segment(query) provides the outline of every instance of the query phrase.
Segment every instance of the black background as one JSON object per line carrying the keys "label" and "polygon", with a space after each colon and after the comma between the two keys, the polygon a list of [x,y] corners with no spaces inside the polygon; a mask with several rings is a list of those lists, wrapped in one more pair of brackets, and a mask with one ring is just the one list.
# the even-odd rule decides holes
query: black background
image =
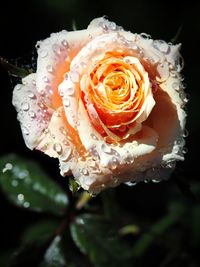
{"label": "black background", "polygon": [[[188,151],[184,163],[178,163],[177,169],[180,169],[186,179],[193,181],[199,179],[199,158],[198,154],[200,150],[199,142],[200,132],[199,114],[200,86],[200,59],[199,55],[200,51],[200,19],[198,1],[149,1],[145,0],[133,1],[127,1],[101,0],[97,1],[87,0],[83,1],[79,0],[65,0],[5,1],[1,1],[0,12],[0,56],[7,59],[24,58],[31,54],[36,42],[49,36],[50,33],[59,31],[63,29],[71,30],[74,20],[78,29],[82,29],[86,27],[93,18],[104,15],[108,16],[108,19],[114,21],[128,30],[139,33],[144,32],[151,35],[153,39],[162,39],[169,41],[175,36],[178,29],[182,26],[182,30],[177,41],[182,43],[182,53],[185,63],[183,74],[185,78],[186,90],[190,97],[187,109],[188,114],[187,127],[189,134],[187,138],[187,145]],[[58,166],[57,162],[38,152],[32,152],[27,149],[23,140],[20,129],[19,124],[16,119],[16,113],[11,103],[13,86],[5,70],[0,65],[0,117],[1,121],[0,132],[0,154],[1,156],[7,153],[14,152],[31,159],[36,159],[54,179],[60,180]],[[163,201],[168,183],[164,182],[158,185],[138,185],[135,189],[121,187],[116,190],[120,191],[122,201],[125,208],[129,208],[133,205],[130,202],[136,201],[134,207],[135,212],[142,215],[144,212],[154,218],[159,217],[163,213]],[[1,240],[4,240],[3,244],[3,248],[9,247],[16,243],[20,232],[31,220],[35,220],[36,216],[11,207],[1,193],[1,217],[0,221],[1,227]],[[67,187],[67,180],[62,184]],[[137,203],[138,199],[142,200]]]}

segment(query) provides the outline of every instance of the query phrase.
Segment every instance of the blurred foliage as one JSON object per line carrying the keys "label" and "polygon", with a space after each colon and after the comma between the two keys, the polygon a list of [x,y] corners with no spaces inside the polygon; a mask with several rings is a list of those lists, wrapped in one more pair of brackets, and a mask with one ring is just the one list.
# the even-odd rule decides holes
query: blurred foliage
{"label": "blurred foliage", "polygon": [[28,161],[17,156],[15,154],[6,156],[0,158],[0,168],[2,171],[0,175],[0,183],[2,190],[6,195],[7,198],[16,205],[20,207],[36,211],[41,212],[51,213],[56,215],[60,215],[64,214],[66,207],[67,209],[68,200],[67,196],[61,187],[56,184],[53,180],[49,179],[45,172],[43,171],[41,167],[34,162]]}
{"label": "blurred foliage", "polygon": [[[149,263],[148,266],[168,267],[181,266],[198,267],[198,253],[200,242],[200,205],[199,201],[200,191],[200,183],[193,183],[191,189],[196,198],[188,198],[188,194],[182,197],[175,191],[175,186],[171,185],[166,202],[167,208],[166,212],[157,219],[149,220],[145,217],[140,217],[124,210],[115,194],[117,193],[116,189],[108,189],[94,199],[86,192],[78,191],[71,197],[67,197],[66,193],[34,162],[28,161],[16,155],[10,155],[0,158],[0,168],[2,172],[0,176],[0,186],[6,197],[15,205],[33,211],[44,213],[44,217],[26,227],[21,234],[18,247],[11,250],[0,252],[0,265],[6,267],[20,267],[24,266],[35,267],[91,267],[122,266],[126,267],[133,266],[137,267],[142,266],[148,261],[149,255],[155,257],[153,263]],[[181,183],[186,186],[179,177],[179,188]],[[50,218],[45,217],[47,213],[51,214]],[[25,202],[31,204],[26,208]],[[136,187],[132,187],[133,194]],[[22,201],[21,195],[25,196]]]}

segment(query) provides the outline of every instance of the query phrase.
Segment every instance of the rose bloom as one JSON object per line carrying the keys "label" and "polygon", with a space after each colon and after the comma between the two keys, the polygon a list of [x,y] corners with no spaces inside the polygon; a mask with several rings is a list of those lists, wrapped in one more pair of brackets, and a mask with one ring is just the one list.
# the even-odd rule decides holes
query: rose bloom
{"label": "rose bloom", "polygon": [[13,94],[13,103],[18,113],[18,120],[20,121],[23,135],[27,148],[40,150],[51,157],[59,159],[61,175],[65,176],[72,174],[78,183],[86,190],[92,193],[98,193],[104,188],[113,187],[121,183],[134,183],[145,180],[159,181],[168,178],[174,168],[176,160],[183,160],[185,116],[184,105],[187,100],[183,90],[182,78],[180,74],[182,67],[181,57],[179,53],[180,45],[173,45],[160,40],[152,40],[147,34],[135,34],[125,31],[114,23],[102,18],[97,18],[92,21],[86,30],[54,33],[48,38],[37,43],[38,56],[36,73],[32,73],[23,79],[21,84],[15,86]]}

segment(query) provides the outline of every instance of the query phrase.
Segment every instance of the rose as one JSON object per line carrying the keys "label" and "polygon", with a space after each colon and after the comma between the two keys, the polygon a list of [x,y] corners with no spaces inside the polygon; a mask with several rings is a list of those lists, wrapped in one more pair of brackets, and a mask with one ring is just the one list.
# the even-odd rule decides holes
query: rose
{"label": "rose", "polygon": [[37,43],[38,54],[37,71],[24,78],[21,84],[16,85],[13,95],[13,104],[16,108],[26,145],[31,149],[38,149],[51,156],[59,159],[61,174],[66,175],[72,173],[78,183],[85,189],[91,192],[96,193],[106,187],[115,186],[123,182],[130,182],[134,183],[145,179],[156,181],[167,178],[173,169],[176,160],[183,160],[184,133],[185,119],[184,103],[186,99],[184,94],[182,80],[180,73],[182,67],[179,52],[180,45],[172,45],[160,40],[152,40],[147,34],[133,34],[122,29],[104,18],[97,18],[91,22],[86,30],[69,32],[65,31],[54,33],[48,38]]}

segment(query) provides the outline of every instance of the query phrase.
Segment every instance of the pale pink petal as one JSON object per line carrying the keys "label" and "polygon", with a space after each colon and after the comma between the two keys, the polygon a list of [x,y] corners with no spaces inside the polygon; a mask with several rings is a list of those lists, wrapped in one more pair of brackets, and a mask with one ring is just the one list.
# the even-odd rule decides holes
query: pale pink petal
{"label": "pale pink petal", "polygon": [[26,145],[31,149],[35,148],[38,144],[40,140],[42,134],[47,127],[52,114],[52,110],[47,107],[45,103],[45,100],[43,95],[37,92],[36,87],[35,74],[31,74],[23,79],[21,84],[17,84],[14,89],[13,94],[13,98],[12,102],[16,109],[18,113],[17,117],[20,122],[23,136],[25,141]]}
{"label": "pale pink petal", "polygon": [[[61,166],[62,164],[65,168],[65,175],[70,171],[71,165],[73,165],[74,161],[76,161],[76,157],[74,155],[75,151],[74,146],[69,137],[68,130],[65,124],[64,123],[62,116],[62,107],[53,113],[53,114],[50,121],[48,126],[43,134],[41,135],[40,142],[36,148],[36,149],[41,151],[50,156],[50,157],[54,157],[59,159]],[[68,166],[68,170],[66,172],[66,166]]]}

